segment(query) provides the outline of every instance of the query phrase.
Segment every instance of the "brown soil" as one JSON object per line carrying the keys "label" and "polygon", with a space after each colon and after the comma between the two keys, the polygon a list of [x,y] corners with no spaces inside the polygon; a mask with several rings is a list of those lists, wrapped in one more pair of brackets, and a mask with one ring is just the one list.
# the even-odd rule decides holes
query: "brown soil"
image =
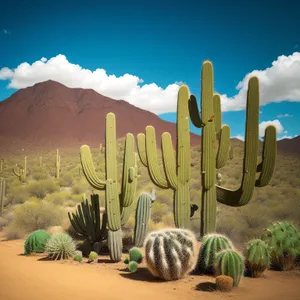
{"label": "brown soil", "polygon": [[111,264],[108,257],[101,257],[98,263],[89,264],[85,262],[80,264],[73,261],[50,261],[45,259],[45,255],[27,256],[22,255],[24,240],[6,241],[2,239],[0,243],[0,299],[11,300],[42,300],[89,300],[94,298],[109,300],[151,300],[155,299],[159,300],[194,299],[200,300],[221,299],[265,300],[269,299],[276,300],[294,300],[299,299],[300,289],[300,269],[288,272],[267,271],[264,277],[258,279],[244,278],[238,288],[234,288],[230,293],[222,293],[213,291],[215,278],[204,276],[188,276],[184,279],[172,282],[164,282],[154,279],[143,265],[135,274],[127,273],[124,263]]}

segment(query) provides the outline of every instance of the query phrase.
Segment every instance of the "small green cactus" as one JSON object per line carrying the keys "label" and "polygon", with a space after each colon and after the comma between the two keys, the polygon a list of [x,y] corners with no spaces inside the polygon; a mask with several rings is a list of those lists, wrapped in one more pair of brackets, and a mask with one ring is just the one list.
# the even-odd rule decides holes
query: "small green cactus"
{"label": "small green cactus", "polygon": [[45,246],[47,242],[51,237],[50,233],[44,230],[37,230],[33,232],[27,237],[27,238],[24,244],[24,253],[25,255],[29,255],[32,252],[42,253],[45,252]]}
{"label": "small green cactus", "polygon": [[139,266],[137,262],[134,261],[130,261],[128,265],[128,269],[131,270],[129,271],[133,273],[137,271],[138,267]]}
{"label": "small green cactus", "polygon": [[134,247],[129,250],[129,259],[130,261],[134,261],[138,263],[139,264],[141,263],[143,259],[143,255],[141,251],[136,247]]}
{"label": "small green cactus", "polygon": [[74,261],[78,262],[82,262],[83,259],[82,255],[76,254],[74,257]]}
{"label": "small green cactus", "polygon": [[235,250],[231,249],[226,249],[217,253],[216,260],[214,267],[215,268],[215,272],[216,276],[223,275],[229,276],[233,278],[233,284],[236,288],[239,285],[240,281],[243,276],[244,272],[244,259],[242,255]]}
{"label": "small green cactus", "polygon": [[222,250],[227,249],[232,249],[234,248],[232,243],[231,240],[224,235],[215,233],[216,234],[208,234],[204,236],[202,240],[202,244],[199,251],[198,258],[197,266],[195,270],[198,273],[208,274],[212,274],[214,272],[214,268],[213,268],[216,258],[217,253]]}
{"label": "small green cactus", "polygon": [[98,258],[98,254],[96,252],[92,251],[91,251],[88,258],[90,262],[94,261]]}
{"label": "small green cactus", "polygon": [[263,232],[261,239],[267,243],[271,250],[271,266],[275,269],[284,271],[293,269],[295,266],[296,257],[300,254],[300,233],[295,226],[289,222],[285,221],[283,222],[274,222],[267,228]]}
{"label": "small green cactus", "polygon": [[269,268],[270,262],[270,251],[268,245],[263,241],[259,239],[253,239],[248,242],[246,246],[246,274],[252,277],[259,277],[265,270]]}

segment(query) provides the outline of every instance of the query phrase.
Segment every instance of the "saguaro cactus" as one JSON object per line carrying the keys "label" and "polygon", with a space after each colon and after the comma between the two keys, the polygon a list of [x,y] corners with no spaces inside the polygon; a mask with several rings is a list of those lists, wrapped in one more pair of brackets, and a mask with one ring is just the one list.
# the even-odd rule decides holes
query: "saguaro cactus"
{"label": "saguaro cactus", "polygon": [[0,172],[1,174],[3,170],[4,160],[3,158],[0,158]]}
{"label": "saguaro cactus", "polygon": [[121,188],[120,190],[118,179],[116,139],[116,124],[115,115],[112,113],[108,113],[106,117],[106,132],[105,137],[106,141],[105,148],[106,170],[106,176],[105,180],[101,180],[96,173],[89,146],[85,145],[81,146],[81,161],[84,174],[90,184],[96,189],[106,191],[105,195],[106,203],[105,202],[109,233],[108,234],[108,241],[111,259],[114,261],[120,261],[122,252],[122,242],[121,225],[122,221],[121,217],[123,214],[123,222],[128,212],[123,211],[130,208],[132,205],[135,195],[137,182],[137,169],[134,148],[134,136],[130,133],[126,134],[123,167],[123,178]]}
{"label": "saguaro cactus", "polygon": [[15,164],[13,168],[13,170],[14,174],[18,177],[21,182],[24,182],[26,180],[27,172],[27,156],[25,156],[24,161],[24,166],[23,166],[19,164]]}
{"label": "saguaro cactus", "polygon": [[170,133],[166,132],[162,134],[162,150],[164,169],[160,170],[158,161],[155,130],[153,126],[146,126],[146,134],[138,134],[137,138],[138,146],[138,151],[142,163],[148,168],[149,174],[153,182],[158,186],[165,189],[170,188],[174,189],[174,219],[176,227],[185,228],[190,228],[190,222],[191,211],[190,202],[190,180],[191,176],[190,163],[190,137],[189,114],[188,106],[189,96],[189,91],[187,86],[183,86],[179,88],[177,103],[177,154],[175,159],[175,157]]}
{"label": "saguaro cactus", "polygon": [[[216,185],[216,170],[224,166],[230,153],[230,128],[226,125],[222,126],[220,103],[220,99],[219,95],[213,95],[213,68],[211,62],[205,61],[202,68],[201,91],[201,118],[195,95],[190,96],[189,106],[190,116],[193,123],[196,127],[202,128],[201,145],[202,149],[201,154],[201,168],[202,189],[201,212],[201,236],[216,231],[216,201],[234,207],[246,205],[252,197],[255,186],[260,187],[266,186],[269,182],[272,176],[274,170],[277,150],[276,143],[276,129],[273,125],[266,128],[263,147],[263,154],[261,158],[258,158],[259,137],[258,134],[259,110],[259,83],[258,78],[254,77],[250,78],[248,85],[244,150],[243,171],[242,183],[237,190],[232,190]],[[255,178],[259,172],[259,179]]]}
{"label": "saguaro cactus", "polygon": [[3,212],[4,208],[4,201],[6,190],[6,182],[4,178],[0,178],[0,216]]}
{"label": "saguaro cactus", "polygon": [[58,181],[60,177],[61,163],[61,159],[58,148],[56,151],[56,160],[55,164],[56,170],[56,178]]}

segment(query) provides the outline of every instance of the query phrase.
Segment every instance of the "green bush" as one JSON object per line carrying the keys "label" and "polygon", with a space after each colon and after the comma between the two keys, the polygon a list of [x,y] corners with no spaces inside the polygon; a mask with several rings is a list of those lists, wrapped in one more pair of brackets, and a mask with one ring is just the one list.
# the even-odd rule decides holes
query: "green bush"
{"label": "green bush", "polygon": [[35,181],[29,184],[28,189],[29,194],[33,197],[36,197],[40,199],[44,199],[47,194],[52,193],[58,190],[59,190],[59,188],[56,183],[52,180],[43,180],[39,181]]}

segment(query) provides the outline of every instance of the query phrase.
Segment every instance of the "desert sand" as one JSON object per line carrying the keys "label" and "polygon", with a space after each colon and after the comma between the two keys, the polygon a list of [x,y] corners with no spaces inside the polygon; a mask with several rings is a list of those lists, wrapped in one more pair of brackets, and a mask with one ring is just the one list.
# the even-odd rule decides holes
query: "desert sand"
{"label": "desert sand", "polygon": [[86,300],[94,299],[113,300],[156,300],[190,300],[195,299],[199,300],[222,299],[263,300],[271,299],[276,300],[295,300],[300,299],[300,270],[286,272],[272,271],[267,271],[263,278],[256,279],[248,278],[243,278],[239,287],[234,289],[229,293],[211,291],[214,285],[214,278],[206,276],[190,275],[181,280],[170,282],[163,282],[156,279],[150,274],[144,265],[134,274],[128,273],[123,262],[111,264],[107,256],[100,257],[99,262],[90,264],[85,262],[79,263],[72,261],[50,261],[46,259],[46,255],[42,254],[27,257],[22,254],[24,240],[7,241],[2,238],[0,242],[0,300],[7,300]]}

